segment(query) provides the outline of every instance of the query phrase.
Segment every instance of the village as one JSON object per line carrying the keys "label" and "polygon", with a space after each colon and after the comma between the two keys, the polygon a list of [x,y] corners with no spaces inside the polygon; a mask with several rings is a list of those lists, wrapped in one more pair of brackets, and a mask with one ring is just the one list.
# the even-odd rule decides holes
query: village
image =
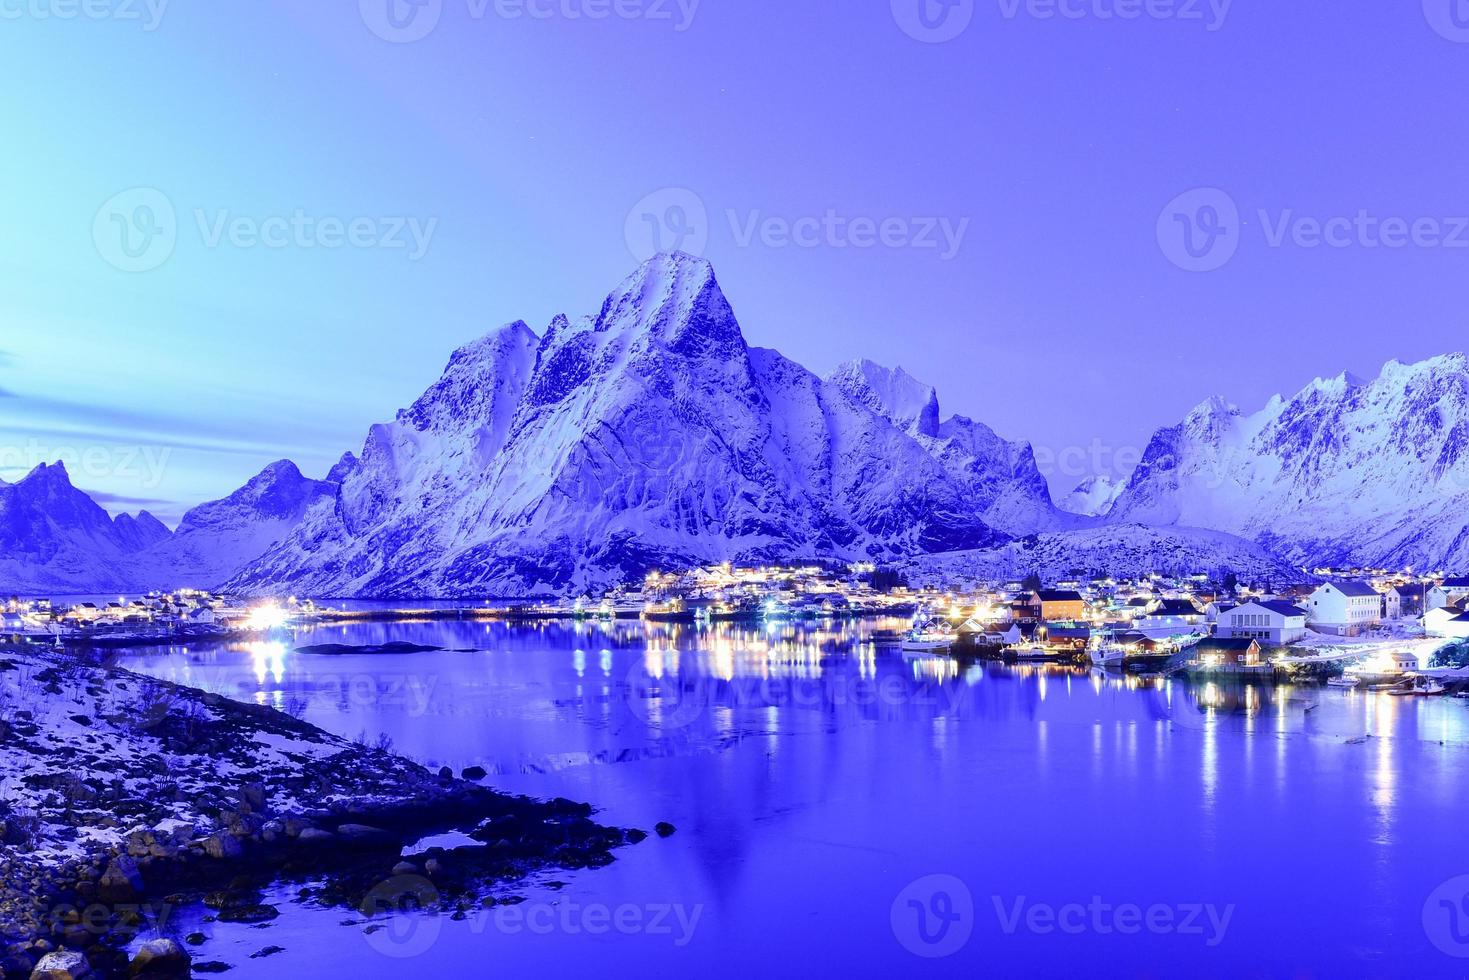
{"label": "village", "polygon": [[248,601],[194,588],[100,601],[11,598],[0,612],[0,639],[70,645],[114,646],[228,639],[317,624],[414,619],[550,620],[773,624],[840,618],[907,619],[907,629],[875,629],[873,639],[912,656],[997,659],[1015,662],[1074,663],[1139,674],[1177,673],[1256,680],[1313,676],[1340,686],[1402,684],[1415,676],[1467,665],[1431,663],[1435,652],[1469,638],[1469,577],[1362,570],[1317,569],[1315,584],[1242,584],[1232,574],[1150,575],[1138,578],[1079,577],[1044,583],[1035,575],[1022,580],[966,583],[961,590],[933,582],[912,585],[899,573],[868,563],[740,567],[727,563],[679,571],[651,572],[639,583],[566,602],[350,603],[336,607],[309,599]]}

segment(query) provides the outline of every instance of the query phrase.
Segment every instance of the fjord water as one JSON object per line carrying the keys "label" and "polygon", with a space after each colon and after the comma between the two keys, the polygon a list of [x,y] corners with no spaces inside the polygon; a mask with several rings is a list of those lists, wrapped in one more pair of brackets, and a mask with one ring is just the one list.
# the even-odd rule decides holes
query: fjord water
{"label": "fjord water", "polygon": [[[637,623],[517,626],[462,621],[325,627],[256,643],[130,651],[123,666],[293,712],[345,737],[391,738],[394,749],[430,766],[484,766],[490,785],[511,792],[591,801],[603,822],[647,829],[668,820],[678,833],[625,848],[607,869],[552,873],[502,891],[526,897],[524,919],[406,915],[373,933],[348,912],[292,905],[293,886],[278,890],[283,916],[267,929],[211,924],[199,958],[233,963],[232,976],[542,975],[875,976],[1057,975],[1079,969],[1096,976],[1245,975],[1341,976],[1460,973],[1469,940],[1458,919],[1469,862],[1460,831],[1469,800],[1469,702],[1341,692],[1308,686],[1237,688],[1105,676],[1083,670],[912,660],[871,640],[880,623],[708,629]],[[440,651],[390,655],[297,653],[307,643],[380,644],[393,640],[442,647]],[[200,923],[196,910],[171,923],[180,932]],[[286,951],[260,960],[248,956],[269,944]]]}

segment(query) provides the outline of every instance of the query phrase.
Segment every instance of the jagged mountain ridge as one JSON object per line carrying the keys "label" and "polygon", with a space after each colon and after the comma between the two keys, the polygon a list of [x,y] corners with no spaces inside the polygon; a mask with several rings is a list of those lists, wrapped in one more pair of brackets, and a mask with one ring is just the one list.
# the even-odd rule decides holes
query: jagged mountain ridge
{"label": "jagged mountain ridge", "polygon": [[[456,352],[440,381],[391,423],[374,427],[359,457],[346,456],[333,473],[340,492],[313,505],[290,537],[235,577],[230,587],[248,591],[294,590],[319,595],[512,595],[602,587],[654,568],[721,560],[878,559],[1000,544],[1007,536],[995,528],[1034,530],[1057,520],[1029,447],[1010,444],[965,418],[939,423],[936,395],[926,395],[914,418],[903,418],[891,385],[875,400],[841,373],[825,381],[774,351],[749,347],[707,261],[677,254],[656,256],[611,293],[597,315],[574,321],[559,315],[540,338],[523,322],[513,323]],[[896,371],[868,379],[922,388]]]}
{"label": "jagged mountain ridge", "polygon": [[112,517],[86,493],[73,485],[64,464],[41,465],[15,485],[0,481],[0,594],[92,594],[220,584],[280,542],[300,521],[312,502],[335,494],[334,484],[305,478],[293,462],[280,461],[270,465],[229,497],[192,508],[173,531],[148,512]]}
{"label": "jagged mountain ridge", "polygon": [[1245,537],[1303,564],[1462,569],[1469,561],[1469,364],[1461,352],[1406,365],[1392,360],[1369,382],[1348,374],[1312,382],[1289,400],[1276,395],[1262,410],[1248,415],[1218,397],[1202,403],[1178,425],[1158,430],[1107,517],[1109,521],[1213,528]]}
{"label": "jagged mountain ridge", "polygon": [[133,555],[172,536],[166,527],[145,511],[135,517],[123,514],[114,519],[87,494],[73,487],[64,463],[42,464],[13,485],[0,480],[0,593],[56,593],[109,591],[132,586],[134,573],[130,563]]}

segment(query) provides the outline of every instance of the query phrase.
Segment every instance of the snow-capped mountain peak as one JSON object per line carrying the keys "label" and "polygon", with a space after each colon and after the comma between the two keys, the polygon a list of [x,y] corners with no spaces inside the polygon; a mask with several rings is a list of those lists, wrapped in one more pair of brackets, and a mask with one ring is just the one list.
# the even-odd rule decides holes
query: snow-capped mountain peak
{"label": "snow-capped mountain peak", "polygon": [[1111,520],[1208,527],[1247,537],[1311,563],[1435,566],[1469,563],[1469,365],[1462,354],[1449,354],[1409,365],[1390,360],[1375,379],[1365,381],[1348,373],[1310,383],[1289,399],[1275,397],[1259,412],[1244,416],[1216,399],[1197,409],[1181,425],[1158,431],[1109,516]]}
{"label": "snow-capped mountain peak", "polygon": [[888,418],[901,428],[929,437],[938,436],[940,420],[940,409],[936,389],[916,380],[900,367],[886,368],[865,358],[842,363],[827,379],[855,400],[875,412]]}

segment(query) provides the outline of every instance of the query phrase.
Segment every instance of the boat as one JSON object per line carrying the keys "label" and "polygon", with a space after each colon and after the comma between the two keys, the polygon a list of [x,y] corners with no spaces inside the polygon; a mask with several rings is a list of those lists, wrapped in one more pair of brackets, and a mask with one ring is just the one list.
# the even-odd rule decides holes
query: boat
{"label": "boat", "polygon": [[1100,668],[1121,670],[1128,655],[1127,648],[1113,645],[1094,645],[1088,649],[1088,656],[1092,665]]}
{"label": "boat", "polygon": [[1434,678],[1422,676],[1417,676],[1410,679],[1404,686],[1387,691],[1389,695],[1399,697],[1428,696],[1435,696],[1445,694],[1446,688],[1442,683]]}
{"label": "boat", "polygon": [[914,619],[911,628],[904,634],[900,644],[901,650],[905,652],[932,653],[946,653],[955,642],[956,634],[949,624],[932,618],[921,609]]}
{"label": "boat", "polygon": [[1351,675],[1342,675],[1344,676],[1332,677],[1326,682],[1326,686],[1333,688],[1352,690],[1357,688],[1361,682],[1359,678]]}
{"label": "boat", "polygon": [[1016,648],[1011,655],[1018,661],[1043,661],[1061,658],[1064,654],[1057,651],[1038,646]]}

